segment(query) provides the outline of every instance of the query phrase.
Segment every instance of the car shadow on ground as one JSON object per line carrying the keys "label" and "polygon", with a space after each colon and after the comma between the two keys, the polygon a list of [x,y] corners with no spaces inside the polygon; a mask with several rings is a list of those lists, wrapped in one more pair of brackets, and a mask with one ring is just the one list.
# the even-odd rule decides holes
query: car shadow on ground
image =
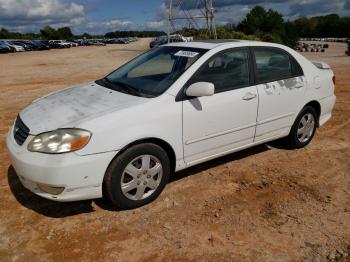
{"label": "car shadow on ground", "polygon": [[[13,167],[11,165],[8,169],[8,183],[11,191],[19,203],[25,207],[45,216],[53,218],[61,218],[86,213],[94,212],[93,202],[99,207],[105,210],[112,211],[120,211],[112,205],[109,201],[103,198],[103,199],[80,201],[66,203],[56,202],[42,198],[34,194],[27,189],[23,187]],[[210,168],[214,168],[229,162],[235,161],[267,151],[270,148],[266,145],[260,145],[218,158],[189,168],[174,174],[168,183],[171,183],[199,173]]]}
{"label": "car shadow on ground", "polygon": [[36,212],[48,217],[55,218],[60,218],[64,217],[71,216],[83,213],[89,213],[94,211],[91,200],[85,201],[81,201],[65,203],[56,202],[49,200],[45,199],[34,194],[23,186],[20,181],[12,165],[8,169],[8,183],[11,191],[18,202],[23,206]]}
{"label": "car shadow on ground", "polygon": [[171,183],[179,180],[193,175],[198,174],[203,171],[231,162],[240,160],[241,159],[261,153],[269,150],[269,147],[267,145],[263,144],[264,145],[260,145],[240,151],[227,155],[199,164],[178,172],[173,175],[170,179],[169,183]]}

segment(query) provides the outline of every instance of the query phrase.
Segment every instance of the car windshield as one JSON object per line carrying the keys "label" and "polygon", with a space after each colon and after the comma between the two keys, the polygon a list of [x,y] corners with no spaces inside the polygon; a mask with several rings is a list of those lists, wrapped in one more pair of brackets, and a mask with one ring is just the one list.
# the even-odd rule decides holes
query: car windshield
{"label": "car windshield", "polygon": [[151,50],[139,56],[123,66],[119,68],[104,78],[96,82],[97,84],[119,91],[137,96],[150,97],[156,97],[164,92],[200,57],[208,50],[203,49],[183,47],[160,47]]}

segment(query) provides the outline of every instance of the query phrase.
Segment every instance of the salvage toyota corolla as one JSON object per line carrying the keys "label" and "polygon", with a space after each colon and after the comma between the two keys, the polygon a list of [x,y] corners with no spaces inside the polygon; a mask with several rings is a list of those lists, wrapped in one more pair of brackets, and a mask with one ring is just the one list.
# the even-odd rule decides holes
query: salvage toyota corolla
{"label": "salvage toyota corolla", "polygon": [[19,113],[7,137],[7,145],[11,162],[24,186],[42,197],[58,201],[69,201],[99,198],[105,195],[119,208],[135,208],[150,202],[160,194],[172,173],[215,158],[262,143],[282,138],[286,145],[293,148],[305,147],[314,136],[316,129],[330,119],[335,100],[334,91],[335,77],[330,67],[322,62],[311,62],[290,48],[266,42],[227,41],[176,43],[153,49],[137,57],[102,79],[60,91],[34,101]]}

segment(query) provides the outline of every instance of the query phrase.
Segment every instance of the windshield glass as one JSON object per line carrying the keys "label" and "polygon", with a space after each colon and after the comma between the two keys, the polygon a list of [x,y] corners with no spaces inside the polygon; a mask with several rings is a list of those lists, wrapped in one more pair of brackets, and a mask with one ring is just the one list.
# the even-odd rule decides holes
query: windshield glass
{"label": "windshield glass", "polygon": [[135,95],[147,97],[154,97],[159,95],[166,91],[196,60],[204,54],[208,50],[195,48],[177,47],[160,47],[151,50],[141,55],[113,72],[103,79],[98,80],[97,84],[119,91]]}

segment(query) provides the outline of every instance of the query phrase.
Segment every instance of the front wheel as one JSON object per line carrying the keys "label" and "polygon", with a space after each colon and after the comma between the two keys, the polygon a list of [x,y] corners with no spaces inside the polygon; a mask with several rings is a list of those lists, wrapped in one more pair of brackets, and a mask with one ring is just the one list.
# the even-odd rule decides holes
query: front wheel
{"label": "front wheel", "polygon": [[127,149],[113,160],[105,175],[104,182],[105,193],[112,203],[119,208],[124,209],[129,209],[139,207],[148,203],[157,198],[164,188],[170,175],[170,162],[166,152],[160,146],[150,143],[146,143],[133,146]]}
{"label": "front wheel", "polygon": [[315,133],[317,124],[317,114],[314,108],[310,106],[307,106],[300,112],[293,125],[290,132],[289,136],[285,140],[287,146],[291,148],[301,148],[306,146],[312,139]]}

